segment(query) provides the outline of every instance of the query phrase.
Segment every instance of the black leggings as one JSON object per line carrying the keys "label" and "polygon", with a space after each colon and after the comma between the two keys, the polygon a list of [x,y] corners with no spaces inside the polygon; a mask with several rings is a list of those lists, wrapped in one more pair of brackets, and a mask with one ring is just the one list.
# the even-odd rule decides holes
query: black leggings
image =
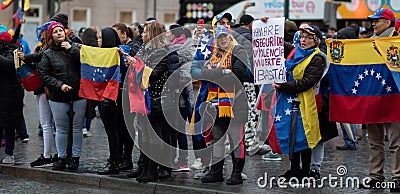
{"label": "black leggings", "polygon": [[[291,170],[294,171],[298,171],[307,172],[310,170],[311,160],[312,150],[310,148],[296,152],[293,154],[293,158],[291,161]],[[301,160],[301,168],[300,165],[300,158]]]}
{"label": "black leggings", "polygon": [[115,114],[117,111],[117,107],[115,101],[109,100],[105,100],[100,103],[99,110],[102,121],[107,135],[108,141],[109,146],[110,158],[111,159],[115,161],[119,159],[120,157],[118,150],[119,146],[119,136],[117,128],[117,114]]}

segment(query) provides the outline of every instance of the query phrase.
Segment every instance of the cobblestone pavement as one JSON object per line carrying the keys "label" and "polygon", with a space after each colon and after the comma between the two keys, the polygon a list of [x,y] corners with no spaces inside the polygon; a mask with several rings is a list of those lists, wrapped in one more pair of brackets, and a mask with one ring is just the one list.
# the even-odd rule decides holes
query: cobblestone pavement
{"label": "cobblestone pavement", "polygon": [[100,189],[95,187],[91,187],[74,184],[70,184],[57,182],[50,182],[52,181],[45,182],[37,180],[18,179],[12,176],[8,175],[4,175],[0,174],[0,193],[6,194],[25,193],[56,193],[60,194],[73,193],[101,194],[118,193],[128,193],[128,191],[116,190],[104,189]]}
{"label": "cobblestone pavement", "polygon": [[[244,172],[248,176],[248,180],[244,181],[243,185],[228,186],[224,183],[202,184],[201,181],[193,178],[194,172],[181,172],[173,173],[173,179],[152,184],[143,184],[137,183],[134,179],[130,179],[125,175],[129,172],[123,172],[118,175],[110,176],[112,180],[117,180],[114,184],[118,185],[118,179],[123,183],[128,183],[129,187],[122,190],[130,190],[134,193],[136,188],[152,187],[157,189],[150,192],[169,193],[173,190],[161,189],[170,186],[175,188],[183,188],[187,193],[192,189],[196,193],[202,190],[206,192],[260,193],[272,192],[283,193],[294,192],[317,193],[344,193],[389,192],[389,189],[383,190],[366,190],[346,187],[345,183],[346,177],[358,177],[360,180],[368,176],[369,171],[368,162],[368,143],[364,130],[362,140],[359,142],[357,151],[337,151],[334,147],[343,143],[342,137],[338,137],[330,141],[325,144],[325,157],[321,172],[321,177],[337,177],[337,181],[331,182],[337,184],[336,188],[331,187],[329,182],[325,181],[322,188],[280,188],[274,183],[270,189],[269,184],[263,188],[257,184],[259,178],[267,174],[269,179],[285,172],[288,168],[288,159],[284,156],[282,161],[263,161],[260,155],[251,156],[247,156]],[[13,168],[21,168],[27,173],[49,173],[53,172],[50,167],[43,168],[38,170],[29,167],[29,163],[36,159],[42,153],[43,147],[43,139],[37,135],[37,129],[38,121],[34,96],[30,93],[26,93],[25,102],[25,116],[28,128],[30,139],[28,143],[16,142],[15,153],[15,157],[16,163]],[[66,172],[63,176],[72,178],[77,174],[96,178],[109,177],[97,175],[96,172],[104,167],[109,154],[107,140],[103,125],[99,118],[95,118],[92,123],[92,130],[93,136],[84,138],[81,159],[81,164],[77,173],[70,173]],[[1,175],[0,188],[1,194],[10,184],[21,186],[21,189],[28,188],[34,193],[48,192],[41,190],[47,188],[45,183],[49,179],[35,182],[24,184],[24,181],[19,181],[20,175],[12,173],[12,170],[8,170],[6,174],[15,176],[8,180],[8,176]],[[84,190],[83,186],[81,191],[76,187],[71,187],[71,192],[98,193],[108,192],[108,189],[103,190],[99,187],[92,190]],[[390,181],[390,155],[386,147],[386,160],[385,171],[386,181]],[[225,164],[224,177],[228,178],[230,174],[231,163],[229,158]],[[347,169],[347,174],[342,176],[337,175],[337,168],[343,164]],[[57,193],[68,192],[68,186],[63,186],[63,190],[54,190],[50,193]],[[135,148],[133,157],[136,162],[139,151]],[[0,157],[4,156],[4,148],[0,148]],[[193,163],[193,153],[190,153],[191,159]],[[0,165],[0,172],[5,165]],[[57,153],[54,148],[52,153]],[[33,187],[36,183],[38,187]],[[343,188],[338,188],[341,184]]]}

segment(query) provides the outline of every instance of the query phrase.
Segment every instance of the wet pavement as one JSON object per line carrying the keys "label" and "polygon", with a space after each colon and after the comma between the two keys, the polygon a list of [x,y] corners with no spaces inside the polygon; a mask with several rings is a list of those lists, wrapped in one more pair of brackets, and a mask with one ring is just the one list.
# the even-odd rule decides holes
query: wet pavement
{"label": "wet pavement", "polygon": [[[91,130],[94,136],[84,138],[79,170],[75,172],[68,172],[52,171],[51,167],[37,168],[31,168],[28,164],[38,158],[43,150],[43,139],[37,135],[38,120],[34,96],[30,93],[26,93],[24,111],[30,139],[28,143],[16,142],[15,151],[15,158],[16,162],[14,166],[0,164],[0,171],[1,177],[0,184],[2,188],[19,189],[12,187],[4,187],[10,185],[25,187],[22,180],[26,179],[41,186],[29,187],[30,193],[37,193],[46,192],[44,183],[57,184],[53,182],[62,182],[66,184],[83,185],[81,191],[75,187],[71,187],[70,193],[76,192],[81,193],[106,193],[110,191],[138,193],[174,193],[178,192],[193,193],[265,193],[269,192],[280,193],[296,192],[315,193],[342,193],[389,192],[389,189],[381,190],[368,190],[353,188],[345,183],[347,178],[356,178],[361,180],[369,175],[368,159],[368,141],[364,133],[359,143],[356,151],[338,151],[335,147],[344,143],[340,136],[325,143],[325,156],[321,171],[321,177],[331,177],[332,182],[326,180],[321,188],[291,188],[290,185],[285,185],[289,188],[280,188],[276,183],[273,178],[285,172],[288,168],[288,160],[285,155],[281,161],[262,161],[261,155],[247,156],[244,172],[249,178],[241,185],[229,186],[224,183],[203,184],[200,180],[192,178],[195,172],[173,172],[171,180],[145,184],[136,182],[135,179],[131,179],[126,176],[127,172],[122,172],[118,175],[108,176],[97,175],[96,172],[104,167],[109,156],[107,138],[101,121],[98,117],[93,120]],[[386,181],[390,181],[390,155],[386,147],[386,158],[385,173]],[[224,178],[229,178],[231,170],[231,162],[229,158],[225,163]],[[342,176],[338,175],[337,169],[344,166],[348,172]],[[64,186],[66,190],[48,191],[52,193],[61,193],[68,192],[68,186]],[[135,147],[133,157],[134,162],[136,162],[139,150]],[[263,178],[267,174],[268,185],[263,185]],[[193,153],[189,153],[190,164],[193,162]],[[4,156],[4,146],[0,150],[0,157]],[[0,189],[1,194],[6,190]],[[56,153],[55,146],[52,153]],[[273,184],[269,184],[272,179]]]}

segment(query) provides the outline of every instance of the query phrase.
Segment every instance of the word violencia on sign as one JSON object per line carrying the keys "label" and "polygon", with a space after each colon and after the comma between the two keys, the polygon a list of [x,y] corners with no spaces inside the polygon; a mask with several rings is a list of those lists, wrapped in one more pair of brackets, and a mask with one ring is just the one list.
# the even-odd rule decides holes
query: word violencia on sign
{"label": "word violencia on sign", "polygon": [[269,19],[267,23],[260,21],[254,21],[253,26],[252,35],[253,33],[252,42],[253,46],[254,70],[255,84],[270,84],[274,82],[278,83],[282,83],[286,82],[286,78],[284,60],[284,36],[283,38],[284,30],[284,18],[272,18],[274,19]]}

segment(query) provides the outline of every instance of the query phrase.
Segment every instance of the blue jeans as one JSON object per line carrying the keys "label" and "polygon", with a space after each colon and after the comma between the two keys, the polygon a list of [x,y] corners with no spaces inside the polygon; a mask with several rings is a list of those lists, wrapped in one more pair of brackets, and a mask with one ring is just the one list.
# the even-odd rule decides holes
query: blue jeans
{"label": "blue jeans", "polygon": [[25,123],[25,119],[23,116],[23,123],[22,121],[21,126],[16,129],[20,136],[21,140],[25,138],[29,138],[29,136],[27,132],[26,121]]}
{"label": "blue jeans", "polygon": [[[56,127],[56,145],[59,158],[67,158],[67,150],[68,132],[70,129],[70,119],[67,113],[70,109],[70,103],[62,102],[57,102],[49,101],[50,106],[54,119]],[[85,113],[86,105],[86,99],[81,99],[83,100],[74,101],[72,105],[74,113],[72,124],[72,132],[73,136],[72,149],[72,157],[80,157],[81,150],[82,146],[82,141],[83,135],[82,131],[83,127],[83,122]]]}
{"label": "blue jeans", "polygon": [[318,172],[320,172],[321,167],[324,157],[324,142],[320,142],[312,149],[312,153],[311,164],[310,170]]}
{"label": "blue jeans", "polygon": [[11,128],[2,128],[4,129],[0,129],[1,134],[0,135],[0,142],[3,138],[3,134],[6,143],[5,148],[5,153],[8,155],[13,155],[13,153],[15,145],[15,129]]}
{"label": "blue jeans", "polygon": [[356,135],[356,125],[354,124],[350,124],[351,131],[354,138],[354,140],[351,139],[345,129],[343,124],[341,122],[340,124],[342,129],[343,137],[346,147],[347,146],[351,147],[355,147],[356,145],[357,140]]}
{"label": "blue jeans", "polygon": [[92,119],[86,118],[84,118],[84,121],[83,128],[86,128],[89,132],[90,128]]}

